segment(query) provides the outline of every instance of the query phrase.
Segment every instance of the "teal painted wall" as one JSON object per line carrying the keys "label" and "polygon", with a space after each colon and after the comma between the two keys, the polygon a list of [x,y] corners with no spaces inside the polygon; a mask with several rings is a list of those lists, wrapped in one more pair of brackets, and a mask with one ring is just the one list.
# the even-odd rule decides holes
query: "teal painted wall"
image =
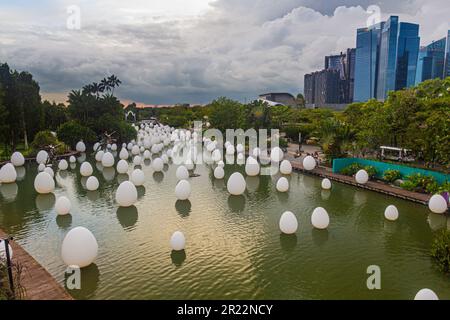
{"label": "teal painted wall", "polygon": [[354,163],[360,164],[364,166],[374,166],[377,170],[377,177],[380,178],[383,176],[384,171],[389,170],[399,170],[403,178],[404,177],[416,173],[420,173],[426,175],[433,176],[437,182],[441,184],[447,181],[450,181],[450,175],[428,170],[401,165],[371,160],[356,158],[344,158],[340,159],[333,159],[333,173],[338,173],[344,168]]}

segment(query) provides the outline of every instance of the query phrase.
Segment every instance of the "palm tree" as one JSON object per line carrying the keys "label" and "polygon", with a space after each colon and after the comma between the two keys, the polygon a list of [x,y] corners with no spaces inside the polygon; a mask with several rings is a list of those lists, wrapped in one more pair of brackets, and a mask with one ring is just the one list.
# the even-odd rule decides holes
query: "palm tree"
{"label": "palm tree", "polygon": [[112,89],[112,95],[114,95],[114,91],[115,87],[119,87],[122,82],[121,82],[114,74],[109,77],[108,77],[107,81],[109,85]]}
{"label": "palm tree", "polygon": [[111,87],[109,81],[107,80],[109,79],[103,78],[100,83],[101,86],[104,92],[105,89],[108,93],[111,89]]}
{"label": "palm tree", "polygon": [[95,93],[98,98],[100,92],[103,92],[103,90],[100,84],[99,84],[95,82],[91,84],[93,93]]}

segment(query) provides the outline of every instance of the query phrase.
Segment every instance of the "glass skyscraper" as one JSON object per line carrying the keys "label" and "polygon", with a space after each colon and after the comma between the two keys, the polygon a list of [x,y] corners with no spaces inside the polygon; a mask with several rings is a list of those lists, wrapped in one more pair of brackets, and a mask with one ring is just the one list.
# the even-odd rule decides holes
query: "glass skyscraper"
{"label": "glass skyscraper", "polygon": [[357,30],[357,45],[355,58],[354,83],[354,95],[353,100],[356,102],[363,102],[376,97],[378,68],[379,62],[379,52],[381,37],[381,31],[384,26],[384,22],[365,28],[361,28]]}
{"label": "glass skyscraper", "polygon": [[397,45],[399,22],[399,18],[396,16],[391,16],[386,22],[381,32],[380,58],[379,65],[376,97],[380,100],[384,100],[386,97],[388,92],[395,89],[396,80],[397,52]]}
{"label": "glass skyscraper", "polygon": [[416,80],[416,85],[426,80],[430,79],[443,78],[445,74],[445,52],[446,48],[447,38],[443,38],[430,44],[430,45],[421,48],[419,52],[419,56],[417,65]]}
{"label": "glass skyscraper", "polygon": [[[416,73],[418,58],[418,53],[420,45],[419,29],[419,25],[408,23],[400,23],[397,44],[397,55],[396,78],[395,90],[399,90],[410,87],[415,86]],[[441,65],[443,66],[443,61]]]}

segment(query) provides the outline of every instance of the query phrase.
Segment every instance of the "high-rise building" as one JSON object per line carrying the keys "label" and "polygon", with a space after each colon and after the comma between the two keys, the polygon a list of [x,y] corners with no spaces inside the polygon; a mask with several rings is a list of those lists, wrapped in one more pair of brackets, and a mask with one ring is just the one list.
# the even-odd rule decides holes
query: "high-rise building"
{"label": "high-rise building", "polygon": [[341,82],[340,75],[339,71],[332,69],[325,70],[319,71],[315,73],[314,103],[318,106],[329,104],[337,104],[341,103],[340,98],[340,94]]}
{"label": "high-rise building", "polygon": [[355,69],[355,57],[356,49],[347,49],[346,53],[342,52],[338,55],[331,55],[325,57],[325,69],[338,71],[340,76],[339,99],[339,103],[345,104],[353,102],[354,79],[355,75],[354,71]]}
{"label": "high-rise building", "polygon": [[446,44],[446,54],[444,72],[444,78],[449,77],[450,75],[450,29],[448,32]]}
{"label": "high-rise building", "polygon": [[304,93],[305,103],[308,104],[314,104],[315,102],[315,83],[316,75],[317,74],[314,73],[310,74],[305,74],[304,79]]}
{"label": "high-rise building", "polygon": [[329,70],[331,69],[339,71],[341,79],[345,79],[345,66],[346,54],[345,54],[341,52],[339,55],[334,55],[326,56],[325,59],[325,69]]}
{"label": "high-rise building", "polygon": [[376,97],[378,68],[379,62],[379,53],[381,38],[381,31],[384,26],[384,22],[380,23],[367,28],[361,28],[357,30],[357,37],[355,54],[354,75],[354,94],[353,101],[358,102],[363,102]]}
{"label": "high-rise building", "polygon": [[447,39],[445,38],[436,41],[425,47],[421,47],[419,51],[416,76],[416,85],[426,80],[430,79],[443,78],[445,74],[445,52]]}
{"label": "high-rise building", "polygon": [[397,44],[397,52],[396,79],[395,90],[399,90],[410,87],[415,86],[416,73],[418,58],[418,53],[420,45],[419,29],[419,25],[408,23],[400,23]]}

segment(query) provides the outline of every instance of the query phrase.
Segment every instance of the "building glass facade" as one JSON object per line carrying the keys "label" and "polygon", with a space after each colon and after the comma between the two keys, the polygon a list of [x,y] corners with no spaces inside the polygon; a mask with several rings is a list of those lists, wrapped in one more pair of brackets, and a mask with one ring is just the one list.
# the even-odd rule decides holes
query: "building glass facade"
{"label": "building glass facade", "polygon": [[398,16],[391,16],[385,23],[381,33],[380,55],[379,64],[376,98],[383,101],[387,96],[388,92],[396,89],[396,77],[397,55],[397,45],[399,22]]}
{"label": "building glass facade", "polygon": [[427,46],[420,49],[419,54],[417,66],[416,79],[416,85],[426,80],[439,78],[443,78],[445,73],[445,52],[447,39],[444,38],[434,42]]}
{"label": "building glass facade", "polygon": [[397,55],[396,78],[395,90],[399,90],[410,87],[415,86],[416,73],[418,58],[418,53],[420,45],[419,30],[419,25],[408,23],[400,23],[399,28],[397,44]]}

